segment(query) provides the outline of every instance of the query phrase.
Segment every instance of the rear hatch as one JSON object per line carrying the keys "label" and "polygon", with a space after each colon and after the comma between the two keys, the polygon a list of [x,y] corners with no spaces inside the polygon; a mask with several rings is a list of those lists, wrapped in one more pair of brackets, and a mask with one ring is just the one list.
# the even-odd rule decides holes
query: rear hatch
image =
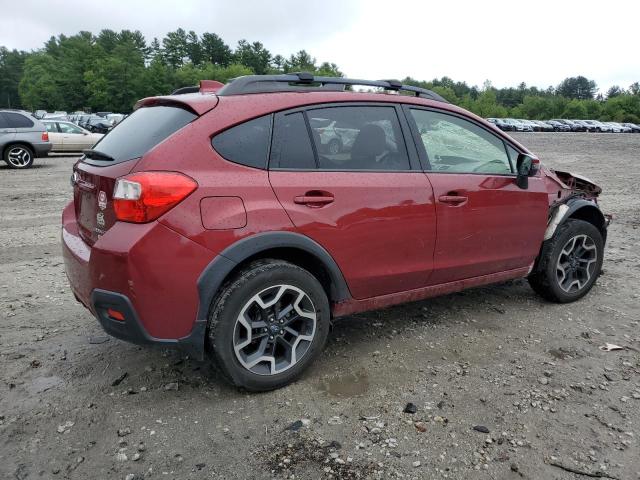
{"label": "rear hatch", "polygon": [[132,171],[139,158],[195,119],[197,115],[185,106],[175,104],[144,107],[137,110],[116,126],[95,145],[92,150],[88,150],[74,168],[73,178],[75,211],[80,235],[89,245],[93,245],[116,221],[112,198],[116,180]]}

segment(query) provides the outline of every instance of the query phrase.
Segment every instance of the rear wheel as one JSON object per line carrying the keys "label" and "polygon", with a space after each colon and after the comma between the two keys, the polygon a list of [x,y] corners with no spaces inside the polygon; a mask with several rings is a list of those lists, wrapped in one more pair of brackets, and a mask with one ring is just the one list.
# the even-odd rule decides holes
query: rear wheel
{"label": "rear wheel", "polygon": [[12,145],[7,147],[4,153],[4,159],[10,168],[19,169],[24,169],[29,168],[33,165],[34,157],[33,151],[27,145]]}
{"label": "rear wheel", "polygon": [[544,243],[540,255],[533,272],[529,277],[529,283],[535,291],[548,300],[563,303],[572,302],[584,296],[592,287],[601,271],[604,247],[604,242],[600,231],[592,224],[581,220],[569,219],[558,227],[553,237]]}
{"label": "rear wheel", "polygon": [[328,337],[330,318],[329,302],[322,286],[312,274],[296,265],[280,260],[263,260],[251,264],[223,287],[211,310],[208,331],[208,346],[216,365],[233,384],[254,391],[265,391],[281,387],[296,380],[322,351]]}

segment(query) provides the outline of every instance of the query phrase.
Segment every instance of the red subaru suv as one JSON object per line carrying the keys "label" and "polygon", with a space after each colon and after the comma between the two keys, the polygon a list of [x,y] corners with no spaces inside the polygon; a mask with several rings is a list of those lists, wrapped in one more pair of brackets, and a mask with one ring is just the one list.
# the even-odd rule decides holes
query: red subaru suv
{"label": "red subaru suv", "polygon": [[[63,211],[62,241],[67,274],[76,298],[86,306],[110,335],[135,343],[182,347],[198,359],[208,354],[232,383],[250,390],[267,390],[282,386],[296,379],[323,350],[332,318],[526,276],[534,290],[553,302],[571,302],[589,292],[601,270],[608,222],[596,203],[601,189],[583,177],[548,169],[524,147],[486,121],[448,103],[433,92],[392,81],[355,80],[300,74],[240,77],[224,85],[209,80],[171,95],[142,99],[134,111],[79,160],[73,171],[74,200]],[[356,92],[355,86],[373,87],[374,92]]]}

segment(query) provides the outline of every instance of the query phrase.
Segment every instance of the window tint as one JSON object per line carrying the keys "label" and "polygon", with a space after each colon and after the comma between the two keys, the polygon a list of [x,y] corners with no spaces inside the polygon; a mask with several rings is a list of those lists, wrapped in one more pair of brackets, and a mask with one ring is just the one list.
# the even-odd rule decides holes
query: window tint
{"label": "window tint", "polygon": [[5,118],[3,113],[1,111],[0,113],[0,128],[9,128],[9,126],[8,122]]}
{"label": "window tint", "polygon": [[29,128],[34,127],[34,122],[24,115],[18,113],[10,112],[4,112],[4,115],[8,123],[10,128]]}
{"label": "window tint", "polygon": [[270,141],[271,119],[271,115],[267,115],[256,119],[251,120],[231,128],[215,136],[212,141],[212,145],[217,152],[226,159],[233,162],[252,167],[265,169],[266,165]]}
{"label": "window tint", "polygon": [[45,127],[47,131],[47,132],[58,133],[58,129],[55,122],[44,122]]}
{"label": "window tint", "polygon": [[61,132],[64,133],[82,134],[83,132],[81,129],[76,126],[72,124],[68,123],[59,122],[58,124]]}
{"label": "window tint", "polygon": [[[114,161],[107,162],[109,165],[140,157],[167,138],[196,118],[196,115],[182,108],[165,106],[139,108],[106,134],[93,148],[98,151],[113,157]],[[86,158],[85,162],[103,165],[104,161],[97,161]]]}
{"label": "window tint", "polygon": [[279,116],[276,122],[274,136],[274,149],[272,157],[273,161],[271,168],[297,169],[316,169],[316,163],[303,112]]}
{"label": "window tint", "polygon": [[319,169],[372,170],[410,170],[410,164],[396,112],[394,107],[382,107],[370,106],[350,107],[334,107],[307,111],[319,161]]}
{"label": "window tint", "polygon": [[416,122],[419,133],[425,148],[432,171],[458,173],[508,174],[512,172],[503,141],[480,127],[464,119],[454,116],[431,111],[411,109],[412,114]]}

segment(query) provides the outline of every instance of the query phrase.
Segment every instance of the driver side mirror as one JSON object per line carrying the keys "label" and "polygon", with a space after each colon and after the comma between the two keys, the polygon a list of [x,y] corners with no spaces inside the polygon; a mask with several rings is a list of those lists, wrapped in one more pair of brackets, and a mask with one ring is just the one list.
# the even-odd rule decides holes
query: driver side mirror
{"label": "driver side mirror", "polygon": [[517,177],[516,178],[516,184],[519,188],[524,189],[528,189],[528,179],[533,170],[534,160],[530,155],[520,153],[518,156],[516,164]]}

